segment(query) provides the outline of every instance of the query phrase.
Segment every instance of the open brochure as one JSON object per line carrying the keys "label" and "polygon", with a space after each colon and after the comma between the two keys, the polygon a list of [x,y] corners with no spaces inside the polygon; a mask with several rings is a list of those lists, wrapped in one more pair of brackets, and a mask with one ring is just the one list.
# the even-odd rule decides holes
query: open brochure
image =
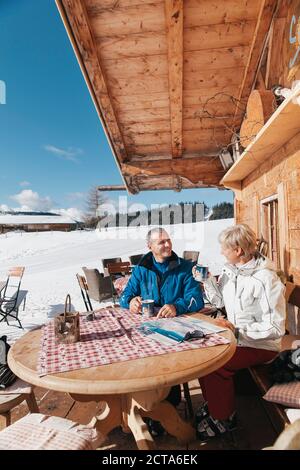
{"label": "open brochure", "polygon": [[201,334],[206,335],[217,333],[224,331],[226,329],[217,325],[198,319],[185,316],[179,316],[181,317],[155,319],[144,322],[137,329],[145,335],[149,336],[153,339],[165,344],[174,344],[174,342],[178,342],[185,341],[187,338],[192,339],[197,339],[201,338]]}

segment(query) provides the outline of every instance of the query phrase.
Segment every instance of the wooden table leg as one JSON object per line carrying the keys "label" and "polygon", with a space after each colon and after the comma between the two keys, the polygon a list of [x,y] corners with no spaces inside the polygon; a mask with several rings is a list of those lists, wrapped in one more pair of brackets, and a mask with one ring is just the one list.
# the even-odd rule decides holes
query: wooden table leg
{"label": "wooden table leg", "polygon": [[149,411],[143,411],[140,413],[144,416],[150,417],[154,420],[159,421],[166,431],[171,435],[177,438],[180,443],[187,443],[193,441],[196,437],[196,433],[194,428],[188,423],[183,420],[178,414],[176,409],[173,405],[166,401],[161,401],[153,410]]}
{"label": "wooden table leg", "polygon": [[109,396],[110,395],[96,396],[87,395],[69,394],[74,400],[82,402],[90,401],[103,402],[103,407],[101,411],[93,420],[91,424],[105,437],[115,428],[123,424],[122,415],[122,404],[121,395],[117,395]]}
{"label": "wooden table leg", "polygon": [[100,414],[95,417],[93,421],[94,426],[102,435],[106,437],[108,433],[116,427],[121,426],[127,433],[130,429],[135,438],[139,450],[148,450],[155,449],[155,444],[146,424],[143,420],[143,416],[159,421],[169,434],[174,436],[182,443],[186,443],[195,439],[195,429],[188,423],[181,419],[173,405],[166,401],[161,401],[166,398],[169,392],[170,388],[122,395],[114,395],[110,396],[106,395],[97,396],[69,394],[74,400],[83,402],[90,401],[103,402],[103,408]]}
{"label": "wooden table leg", "polygon": [[137,446],[139,450],[152,450],[156,448],[154,441],[148,429],[147,424],[143,420],[139,410],[136,406],[132,406],[127,417],[128,425],[132,432],[134,436]]}
{"label": "wooden table leg", "polygon": [[[131,397],[132,401],[130,409],[133,410],[137,409],[140,416],[145,416],[155,420],[159,421],[169,434],[175,436],[180,443],[187,443],[194,440],[196,436],[195,430],[191,425],[180,418],[175,407],[168,402],[163,400],[168,396],[170,388],[165,388],[165,389],[142,392],[132,394]],[[135,411],[136,415],[137,411]]]}

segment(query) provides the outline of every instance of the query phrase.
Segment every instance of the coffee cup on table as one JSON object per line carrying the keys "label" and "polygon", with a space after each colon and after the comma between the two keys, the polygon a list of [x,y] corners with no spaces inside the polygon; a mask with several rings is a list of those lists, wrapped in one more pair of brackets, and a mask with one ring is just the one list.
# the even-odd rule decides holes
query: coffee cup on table
{"label": "coffee cup on table", "polygon": [[196,274],[195,278],[198,282],[202,282],[208,278],[208,266],[204,266],[199,264],[197,264],[195,268],[195,272]]}
{"label": "coffee cup on table", "polygon": [[155,315],[154,308],[154,300],[150,299],[145,299],[141,301],[142,307],[142,315],[147,318],[152,317]]}

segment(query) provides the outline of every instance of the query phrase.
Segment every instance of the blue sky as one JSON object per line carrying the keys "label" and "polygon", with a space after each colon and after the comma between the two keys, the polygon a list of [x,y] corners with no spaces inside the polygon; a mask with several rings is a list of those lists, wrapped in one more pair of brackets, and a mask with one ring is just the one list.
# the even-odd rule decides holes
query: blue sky
{"label": "blue sky", "polygon": [[[122,184],[122,180],[109,147],[57,9],[54,0],[0,0],[0,80],[6,84],[6,104],[0,104],[0,155],[1,161],[0,184],[0,206],[19,207],[35,209],[83,208],[85,195],[91,186],[105,184]],[[213,189],[197,189],[176,193],[172,191],[159,191],[143,192],[138,195],[129,197],[129,203],[143,203],[149,206],[153,203],[171,203],[183,201],[204,201],[210,206],[218,202],[234,200],[231,191],[220,191]],[[113,192],[109,195],[113,199],[126,194]]]}

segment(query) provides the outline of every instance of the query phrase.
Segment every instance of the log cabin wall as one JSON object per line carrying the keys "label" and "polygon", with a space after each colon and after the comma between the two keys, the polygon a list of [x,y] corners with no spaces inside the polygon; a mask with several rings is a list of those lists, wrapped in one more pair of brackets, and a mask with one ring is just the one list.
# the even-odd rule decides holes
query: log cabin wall
{"label": "log cabin wall", "polygon": [[[300,284],[300,121],[291,117],[289,122],[279,130],[283,133],[288,132],[288,128],[298,126],[299,133],[295,132],[294,137],[276,151],[267,156],[265,161],[241,181],[241,190],[236,191],[235,210],[236,223],[246,223],[254,229],[258,237],[264,236],[263,219],[264,201],[275,200],[277,205],[276,225],[274,229],[277,235],[278,255],[277,266],[288,276],[293,276],[294,282]],[[270,29],[266,46],[257,75],[256,89],[269,90],[274,86],[279,85],[290,89],[295,81],[300,79],[300,63],[296,49],[299,45],[299,36],[296,42],[292,41],[299,26],[300,2],[296,0],[279,0],[276,11]],[[291,61],[295,66],[290,67]],[[272,257],[269,250],[268,256]]]}
{"label": "log cabin wall", "polygon": [[292,275],[295,283],[300,284],[300,132],[287,144],[281,148],[270,158],[247,177],[243,180],[242,189],[239,194],[239,198],[235,204],[235,215],[237,223],[246,223],[252,227],[260,237],[261,233],[261,202],[276,195],[278,199],[278,227],[280,258],[280,267],[288,276]]}
{"label": "log cabin wall", "polygon": [[[277,6],[277,11],[272,22],[270,30],[268,44],[265,53],[264,62],[262,62],[262,71],[266,88],[270,90],[272,86],[280,84],[282,86],[290,88],[292,80],[300,80],[300,73],[299,58],[297,58],[297,50],[299,43],[299,26],[300,4],[299,0],[279,0]],[[290,67],[289,61],[293,62],[293,67]]]}

